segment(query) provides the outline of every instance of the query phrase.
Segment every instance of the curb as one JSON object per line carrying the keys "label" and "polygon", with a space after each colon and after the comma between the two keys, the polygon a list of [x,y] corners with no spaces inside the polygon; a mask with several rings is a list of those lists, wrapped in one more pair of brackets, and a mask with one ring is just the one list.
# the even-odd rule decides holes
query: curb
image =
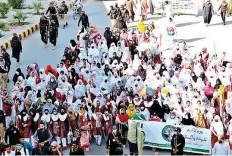
{"label": "curb", "polygon": [[[27,37],[32,34],[36,31],[39,30],[40,25],[39,24],[35,24],[34,26],[28,29],[22,33],[18,35],[21,40]],[[5,48],[6,49],[11,48],[11,40],[7,41],[9,42],[6,42],[2,45],[0,45],[1,48]],[[73,4],[71,3],[69,3],[68,7],[71,8],[73,7]]]}
{"label": "curb", "polygon": [[[27,37],[32,34],[36,31],[39,30],[39,26],[40,28],[39,24],[35,24],[34,26],[28,29],[22,33],[18,35],[21,40]],[[11,47],[11,40],[10,40],[4,44],[0,46],[1,48],[5,48],[6,49]]]}

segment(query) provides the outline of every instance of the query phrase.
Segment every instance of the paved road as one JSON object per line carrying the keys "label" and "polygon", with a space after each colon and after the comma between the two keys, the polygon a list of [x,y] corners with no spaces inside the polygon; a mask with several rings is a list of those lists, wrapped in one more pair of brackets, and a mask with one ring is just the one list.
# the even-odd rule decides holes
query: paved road
{"label": "paved road", "polygon": [[[231,18],[227,19],[230,21],[227,26],[220,25],[221,21],[220,17],[214,16],[212,22],[212,26],[205,28],[202,22],[203,17],[188,16],[184,15],[175,17],[175,23],[177,24],[178,38],[188,42],[189,46],[193,48],[199,47],[199,46],[206,42],[216,42],[216,48],[219,53],[227,49],[227,52],[231,54],[229,50],[231,46],[230,39],[232,35],[231,23],[232,23]],[[41,41],[39,32],[36,33],[24,40],[23,41],[23,51],[21,59],[21,63],[20,67],[24,72],[28,65],[33,62],[37,62],[41,68],[45,67],[48,63],[55,67],[62,57],[65,46],[69,45],[69,39],[76,39],[77,27],[77,21],[73,21],[71,11],[68,17],[69,26],[65,29],[59,29],[59,36],[58,40],[57,49],[53,50],[50,44],[48,48],[44,49]],[[110,4],[115,3],[111,1],[104,2],[100,1],[95,1],[91,0],[86,2],[84,9],[89,16],[90,22],[91,20],[91,25],[95,25],[102,33],[105,27],[111,25],[110,21],[106,14],[106,7],[108,8]],[[90,155],[101,155],[105,154],[105,147],[104,143],[100,148],[92,144],[90,150],[87,154]],[[15,60],[13,60],[10,75],[11,79],[16,69],[16,65]],[[155,22],[160,28],[162,23],[166,20],[162,18]],[[146,155],[152,155],[155,153],[150,150],[145,150],[144,153]],[[167,155],[170,153],[163,151],[159,153],[162,155]],[[136,23],[132,23],[128,26],[133,27],[137,24]],[[63,153],[68,155],[68,149]],[[129,154],[127,149],[126,149],[124,153]],[[10,88],[12,88],[12,83],[10,83]],[[154,17],[149,19],[154,20]],[[10,52],[10,48],[8,51]],[[159,17],[155,18],[158,19]],[[105,142],[105,140],[102,141]]]}

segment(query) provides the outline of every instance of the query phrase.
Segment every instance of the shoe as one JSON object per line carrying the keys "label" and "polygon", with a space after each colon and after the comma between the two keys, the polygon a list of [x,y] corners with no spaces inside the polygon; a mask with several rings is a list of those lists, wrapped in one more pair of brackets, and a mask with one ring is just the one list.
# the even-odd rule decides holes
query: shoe
{"label": "shoe", "polygon": [[8,84],[10,81],[10,79],[8,79],[7,82]]}
{"label": "shoe", "polygon": [[66,26],[68,26],[68,23],[66,23]]}
{"label": "shoe", "polygon": [[65,29],[66,24],[65,26],[64,24],[63,29]]}
{"label": "shoe", "polygon": [[44,44],[44,48],[47,48],[47,44]]}
{"label": "shoe", "polygon": [[55,50],[56,48],[56,46],[52,46],[54,47],[51,49]]}
{"label": "shoe", "polygon": [[86,148],[86,151],[89,151],[89,148]]}
{"label": "shoe", "polygon": [[20,65],[19,61],[16,65],[18,68]]}

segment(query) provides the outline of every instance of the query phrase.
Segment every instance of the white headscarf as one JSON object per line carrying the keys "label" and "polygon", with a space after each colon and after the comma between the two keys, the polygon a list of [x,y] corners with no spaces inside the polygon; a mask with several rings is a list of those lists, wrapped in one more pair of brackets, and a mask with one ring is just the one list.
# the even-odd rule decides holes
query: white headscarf
{"label": "white headscarf", "polygon": [[[214,120],[211,125],[214,130],[217,134],[218,135],[219,135],[223,136],[224,132],[224,129],[223,124],[219,116],[217,114],[214,118]],[[215,120],[218,120],[218,122],[215,122]]]}
{"label": "white headscarf", "polygon": [[141,61],[138,56],[137,54],[134,55],[133,66],[133,70],[137,71],[139,66],[140,64],[141,66]]}

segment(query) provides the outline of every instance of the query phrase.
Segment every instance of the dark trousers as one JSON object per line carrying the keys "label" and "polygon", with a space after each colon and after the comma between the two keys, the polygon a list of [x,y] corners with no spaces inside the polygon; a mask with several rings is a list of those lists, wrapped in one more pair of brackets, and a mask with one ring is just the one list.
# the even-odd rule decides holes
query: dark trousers
{"label": "dark trousers", "polygon": [[12,57],[16,59],[17,63],[21,62],[20,61],[20,51],[16,50],[18,49],[13,49],[12,52]]}
{"label": "dark trousers", "polygon": [[50,43],[54,45],[55,46],[56,46],[57,38],[57,31],[54,31],[50,32]]}
{"label": "dark trousers", "polygon": [[87,29],[87,24],[83,23],[85,24],[83,24],[81,25],[85,28],[83,29]]}
{"label": "dark trousers", "polygon": [[205,14],[204,17],[204,23],[206,24],[210,24],[212,16],[212,14]]}
{"label": "dark trousers", "polygon": [[47,44],[48,40],[47,39],[47,30],[45,29],[41,30],[40,29],[41,39],[44,43],[45,44]]}
{"label": "dark trousers", "polygon": [[223,23],[224,24],[225,24],[226,12],[221,12],[221,16]]}

